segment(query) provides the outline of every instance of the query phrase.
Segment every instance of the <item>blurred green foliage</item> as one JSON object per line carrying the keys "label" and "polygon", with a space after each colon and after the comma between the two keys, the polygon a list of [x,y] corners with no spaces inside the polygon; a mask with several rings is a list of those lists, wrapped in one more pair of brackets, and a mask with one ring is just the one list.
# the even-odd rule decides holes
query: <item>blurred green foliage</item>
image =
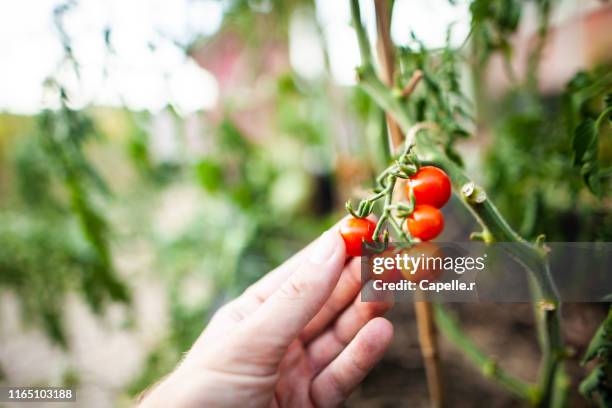
{"label": "blurred green foliage", "polygon": [[[602,66],[588,73],[580,72],[569,82],[564,93],[544,95],[538,93],[538,70],[547,34],[553,4],[547,0],[534,1],[538,22],[537,41],[530,45],[525,77],[519,80],[509,62],[513,51],[508,39],[518,28],[523,7],[522,2],[511,0],[477,1],[472,2],[471,66],[473,73],[478,115],[477,120],[490,136],[483,166],[485,172],[487,189],[504,215],[522,236],[532,239],[544,233],[549,241],[608,241],[612,236],[612,216],[606,203],[610,188],[610,178],[607,170],[612,160],[609,138],[599,136],[609,131],[609,126],[600,122],[611,113],[606,111],[606,98],[612,90],[610,86],[610,66]],[[500,51],[506,63],[506,72],[511,86],[500,99],[492,99],[481,80],[491,56]],[[601,118],[596,130],[594,123]]]}
{"label": "blurred green foliage", "polygon": [[[245,134],[236,120],[241,114],[233,102],[221,107],[224,117],[220,122],[203,117],[199,136],[209,146],[202,152],[187,145],[184,120],[171,105],[162,113],[174,123],[174,142],[180,145],[175,156],[159,158],[155,151],[155,117],[148,113],[120,109],[100,115],[93,109],[70,109],[70,97],[58,82],[48,81],[49,88],[58,93],[60,109],[43,111],[36,118],[37,127],[27,134],[10,128],[4,119],[1,126],[12,137],[2,148],[11,161],[2,165],[7,171],[7,194],[0,202],[0,284],[17,295],[27,321],[41,325],[51,339],[68,348],[64,305],[69,293],[77,293],[99,314],[108,302],[121,302],[129,306],[133,271],[116,271],[115,265],[126,254],[113,248],[131,248],[134,241],[143,243],[153,259],[150,272],[166,287],[170,319],[165,337],[151,350],[141,374],[127,390],[133,395],[170,370],[197,337],[216,308],[291,255],[332,222],[335,205],[331,150],[333,141],[328,129],[331,112],[325,102],[325,83],[305,83],[290,71],[266,79],[272,86],[262,102],[277,106],[264,139]],[[272,37],[286,45],[290,10],[310,2],[271,2],[235,1],[225,7],[224,26],[239,34],[254,57],[261,42]],[[160,214],[160,203],[176,201],[177,212],[193,197],[181,197],[181,190],[198,191],[197,209],[184,224],[170,234],[158,225],[169,214]],[[56,6],[53,17],[67,61],[78,76],[79,66],[72,51],[72,40],[63,26],[78,4],[71,1]],[[185,288],[192,282],[205,289],[186,299]],[[112,55],[112,26],[104,29],[104,43]],[[184,48],[187,53],[208,39],[196,38]],[[78,373],[70,372],[71,382],[78,382]]]}
{"label": "blurred green foliage", "polygon": [[400,64],[400,87],[406,86],[412,73],[419,69],[423,75],[422,85],[411,95],[407,102],[407,108],[414,123],[426,121],[437,124],[444,136],[443,145],[448,156],[459,164],[463,165],[463,160],[455,149],[455,141],[467,138],[470,133],[467,128],[473,121],[472,113],[473,107],[460,82],[460,75],[459,67],[465,62],[464,57],[460,51],[453,48],[450,42],[452,30],[452,26],[447,29],[447,39],[446,46],[438,50],[429,50],[413,33],[413,41],[417,44],[413,48],[405,47],[401,48],[399,56]]}
{"label": "blurred green foliage", "polygon": [[[43,111],[37,118],[38,126],[32,134],[20,135],[7,145],[14,177],[0,210],[0,283],[17,294],[26,319],[34,324],[39,322],[52,339],[68,347],[64,315],[65,298],[70,292],[77,292],[98,312],[104,312],[103,305],[109,301],[128,301],[130,280],[126,277],[118,278],[113,265],[117,256],[110,249],[130,245],[131,240],[145,241],[154,257],[152,273],[162,280],[167,290],[170,318],[167,336],[152,350],[140,377],[135,379],[129,392],[136,393],[168,371],[199,335],[207,319],[216,308],[291,255],[333,221],[334,197],[329,192],[334,190],[331,174],[331,154],[318,154],[319,166],[307,167],[310,149],[322,153],[327,149],[320,135],[325,134],[324,119],[309,122],[309,130],[292,133],[299,122],[305,123],[314,101],[297,95],[295,88],[285,86],[288,78],[279,79],[278,95],[286,106],[276,117],[280,130],[263,141],[255,141],[238,128],[229,115],[217,125],[205,127],[201,136],[212,138],[211,148],[202,153],[194,153],[184,145],[178,158],[158,159],[151,150],[151,116],[119,110],[104,118],[121,121],[124,134],[103,140],[94,118],[100,115],[71,110],[66,104],[59,111]],[[184,227],[169,236],[155,226],[159,206],[151,204],[185,186],[201,193],[198,208]],[[112,162],[96,160],[98,166],[131,167],[133,175],[117,184],[112,193],[91,160],[96,156],[103,157],[101,149],[112,149]],[[194,280],[208,288],[194,299],[185,299],[185,285]],[[177,133],[174,138],[184,144],[186,139]],[[176,196],[177,207],[187,198]]]}
{"label": "blurred green foliage", "polygon": [[38,125],[36,135],[19,141],[14,158],[16,184],[20,197],[16,202],[17,206],[1,212],[0,281],[18,294],[29,320],[42,322],[51,338],[66,346],[66,336],[62,321],[62,304],[69,290],[82,290],[84,298],[97,313],[107,301],[129,302],[129,291],[116,275],[111,259],[107,220],[95,203],[99,195],[107,197],[110,193],[105,183],[86,157],[84,151],[84,144],[96,134],[93,122],[85,113],[72,110],[66,105],[63,90],[59,89],[62,105],[58,111],[43,111],[37,118]]}
{"label": "blurred green foliage", "polygon": [[569,82],[564,99],[564,115],[567,131],[572,140],[572,146],[574,153],[574,165],[579,169],[585,183],[592,193],[600,197],[608,194],[611,186],[610,180],[612,165],[612,144],[605,135],[610,135],[610,123],[612,123],[612,69],[608,66],[602,66],[592,72],[580,72]]}
{"label": "blurred green foliage", "polygon": [[[554,2],[543,0],[534,1],[538,20],[538,29],[535,44],[531,44],[528,55],[525,78],[518,79],[510,62],[513,52],[509,39],[519,26],[523,5],[519,0],[476,0],[471,4],[472,20],[471,66],[480,126],[487,129],[490,137],[483,164],[487,190],[506,219],[526,238],[533,239],[544,233],[548,241],[610,241],[612,237],[612,217],[609,201],[611,183],[612,145],[610,138],[612,110],[612,68],[609,64],[598,67],[589,72],[578,72],[569,82],[563,92],[544,95],[538,93],[538,72],[549,29],[549,22]],[[582,382],[580,392],[603,407],[611,406],[610,391],[610,314],[593,338],[584,359],[585,363],[598,358],[597,364]],[[498,51],[502,54],[511,88],[498,100],[492,100],[481,80],[491,56]]]}
{"label": "blurred green foliage", "polygon": [[478,71],[475,75],[476,78],[483,72],[485,64],[493,53],[500,52],[507,62],[511,57],[512,49],[510,42],[511,36],[518,28],[523,11],[524,3],[520,0],[475,0],[470,4],[471,22],[471,51],[474,69]]}
{"label": "blurred green foliage", "polygon": [[[202,216],[174,240],[161,243],[159,263],[166,272],[170,301],[171,325],[168,338],[157,346],[149,356],[143,375],[135,380],[130,389],[130,393],[136,393],[168,371],[189,347],[201,332],[205,318],[229,298],[233,297],[296,251],[309,239],[331,222],[326,212],[320,213],[305,206],[312,198],[313,175],[304,172],[304,168],[288,169],[279,166],[267,155],[268,150],[253,144],[229,121],[225,119],[217,129],[215,151],[195,162],[192,169],[186,169],[185,175],[198,182],[208,197],[202,204]],[[192,305],[183,301],[183,283],[193,275],[194,269],[206,275],[212,295]],[[280,195],[276,192],[279,187],[282,191]]]}
{"label": "blurred green foliage", "polygon": [[576,241],[609,240],[612,236],[612,219],[604,201],[590,194],[572,160],[573,152],[571,132],[566,129],[560,95],[546,97],[536,97],[518,88],[506,96],[493,113],[495,118],[491,144],[488,149],[485,165],[488,190],[504,214],[523,236],[534,238],[543,232],[549,241]]}
{"label": "blurred green foliage", "polygon": [[[220,106],[219,118],[197,117],[204,124],[196,137],[208,141],[206,149],[194,149],[186,144],[183,119],[171,105],[164,111],[177,125],[172,139],[181,145],[175,158],[160,158],[154,153],[155,119],[150,113],[118,109],[100,120],[94,109],[71,110],[68,96],[59,86],[61,108],[42,112],[35,118],[36,126],[16,125],[13,118],[0,117],[0,135],[12,135],[0,141],[10,163],[1,160],[3,195],[0,199],[0,289],[13,291],[19,299],[26,320],[42,326],[52,339],[69,348],[63,316],[66,295],[76,292],[99,314],[109,302],[119,302],[128,307],[134,288],[131,274],[116,271],[121,248],[141,240],[153,259],[148,276],[161,280],[167,292],[170,319],[166,334],[148,355],[141,373],[129,386],[128,393],[136,394],[168,372],[194,341],[215,309],[295,252],[334,220],[340,189],[335,160],[342,155],[359,158],[363,168],[385,167],[387,151],[384,115],[362,91],[337,89],[325,78],[308,82],[289,70],[263,79],[269,91],[259,103],[273,107],[270,122],[263,135],[248,134],[238,103]],[[507,39],[519,26],[523,2],[514,0],[472,1],[472,30],[469,42],[456,49],[449,44],[439,49],[429,50],[413,35],[411,45],[399,49],[397,87],[405,86],[415,68],[423,71],[423,80],[407,104],[412,120],[437,122],[447,154],[458,162],[479,160],[458,154],[457,144],[475,130],[474,122],[487,124],[487,135],[481,139],[485,154],[481,169],[485,173],[487,190],[506,218],[528,239],[544,232],[551,241],[600,240],[612,239],[612,221],[608,198],[612,147],[609,136],[610,68],[580,73],[569,83],[563,95],[538,95],[529,81],[520,84],[509,69],[513,86],[500,101],[485,101],[482,89],[476,89],[473,104],[461,79],[467,65],[478,78],[492,54],[500,51],[509,59],[513,52]],[[254,57],[262,40],[268,36],[287,44],[287,21],[296,7],[313,7],[313,1],[264,1],[238,0],[227,4],[222,30],[237,30]],[[158,226],[163,201],[169,201],[172,213],[182,212],[180,189],[197,192],[197,207],[181,227],[171,233]],[[346,136],[334,122],[339,110],[333,99],[350,98]],[[539,0],[540,27],[546,27],[551,3]],[[103,134],[103,121],[123,123],[117,134]],[[194,281],[205,289],[190,298],[184,292]],[[199,38],[186,47],[187,54],[211,39]],[[67,54],[72,57],[69,37],[60,31]],[[78,383],[78,373],[70,372],[65,382]],[[57,8],[59,21],[72,7]],[[111,43],[110,27],[104,33],[107,46]],[[103,149],[111,150],[110,159],[101,159]],[[126,173],[102,171],[127,168]]]}

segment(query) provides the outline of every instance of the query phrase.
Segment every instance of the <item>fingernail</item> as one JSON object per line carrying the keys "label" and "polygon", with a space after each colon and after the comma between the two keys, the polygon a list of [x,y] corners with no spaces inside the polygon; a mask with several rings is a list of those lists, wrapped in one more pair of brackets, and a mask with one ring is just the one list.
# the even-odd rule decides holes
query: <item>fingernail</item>
{"label": "fingernail", "polygon": [[335,253],[337,241],[333,238],[332,232],[326,231],[317,241],[309,257],[310,262],[317,264],[323,264]]}

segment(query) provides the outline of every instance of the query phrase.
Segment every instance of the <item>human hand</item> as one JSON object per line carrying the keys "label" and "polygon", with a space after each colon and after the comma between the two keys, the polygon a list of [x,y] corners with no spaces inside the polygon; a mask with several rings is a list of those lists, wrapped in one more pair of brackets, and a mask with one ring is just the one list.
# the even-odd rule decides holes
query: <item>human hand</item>
{"label": "human hand", "polygon": [[393,331],[391,323],[380,316],[391,306],[390,302],[361,302],[359,295],[361,286],[359,257],[347,261],[343,240],[335,227],[325,233],[309,246],[247,289],[241,296],[222,307],[214,316],[179,366],[143,399],[141,407],[198,407],[271,406],[275,407],[296,406],[339,406],[381,358],[391,342]]}

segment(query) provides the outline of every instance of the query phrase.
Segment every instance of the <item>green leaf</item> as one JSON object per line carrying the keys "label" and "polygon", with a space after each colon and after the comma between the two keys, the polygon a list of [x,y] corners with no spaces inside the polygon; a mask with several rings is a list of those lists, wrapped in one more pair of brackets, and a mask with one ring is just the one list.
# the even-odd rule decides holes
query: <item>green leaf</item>
{"label": "green leaf", "polygon": [[445,152],[448,157],[458,165],[462,167],[465,165],[461,156],[451,145],[447,145],[446,147],[445,145]]}
{"label": "green leaf", "polygon": [[591,192],[598,197],[601,197],[603,193],[602,183],[601,182],[601,178],[597,167],[593,168],[589,168],[587,174],[583,177],[585,177],[585,183]]}
{"label": "green leaf", "polygon": [[588,86],[593,82],[589,74],[583,71],[579,71],[581,72],[576,73],[572,79],[568,82],[567,87],[570,92],[574,92]]}
{"label": "green leaf", "polygon": [[209,192],[214,192],[219,190],[223,176],[223,172],[220,164],[212,159],[203,159],[198,162],[195,167],[197,178],[202,186]]}
{"label": "green leaf", "polygon": [[244,209],[248,208],[252,204],[253,200],[253,192],[250,186],[245,181],[234,186],[230,190],[230,197],[235,204]]}
{"label": "green leaf", "polygon": [[579,390],[581,394],[590,399],[592,398],[594,392],[599,389],[601,380],[605,377],[605,372],[602,365],[597,365],[590,373],[581,383],[579,387]]}
{"label": "green leaf", "polygon": [[248,147],[248,142],[245,138],[241,131],[228,119],[225,119],[221,124],[219,128],[219,133],[221,145],[226,149],[230,151],[234,150],[245,151]]}
{"label": "green leaf", "polygon": [[612,307],[606,319],[599,328],[593,337],[582,361],[582,365],[596,358],[604,351],[612,352]]}
{"label": "green leaf", "polygon": [[603,407],[608,407],[612,406],[612,389],[611,385],[612,379],[612,367],[611,363],[612,351],[612,308],[610,308],[608,315],[593,337],[582,361],[583,365],[592,360],[599,359],[599,363],[581,383],[579,389],[581,394],[590,399],[594,399],[594,395],[598,394],[599,405]]}
{"label": "green leaf", "polygon": [[587,118],[576,127],[572,144],[574,152],[574,164],[579,165],[583,164],[587,155],[592,157],[593,153],[593,150],[597,148],[596,142],[597,140],[597,134],[594,120],[590,118]]}
{"label": "green leaf", "polygon": [[602,196],[602,187],[601,178],[599,173],[598,150],[598,134],[596,122],[592,118],[587,118],[578,125],[574,133],[574,137],[572,143],[572,147],[574,151],[574,165],[580,168],[581,174],[586,185],[592,193],[598,196]]}

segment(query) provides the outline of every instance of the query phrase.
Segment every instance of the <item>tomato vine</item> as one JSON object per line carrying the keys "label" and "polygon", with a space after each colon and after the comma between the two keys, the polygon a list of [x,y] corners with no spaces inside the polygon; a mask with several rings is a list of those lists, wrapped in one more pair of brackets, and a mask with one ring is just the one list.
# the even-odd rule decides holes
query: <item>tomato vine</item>
{"label": "tomato vine", "polygon": [[[495,241],[516,243],[512,248],[513,256],[526,267],[533,285],[533,296],[540,343],[543,355],[539,379],[536,385],[515,386],[519,379],[508,380],[509,376],[496,369],[487,371],[491,377],[526,401],[539,406],[549,406],[564,400],[567,389],[562,363],[566,353],[561,336],[559,314],[560,305],[555,285],[551,278],[546,257],[546,251],[541,240],[534,243],[530,243],[517,234],[504,219],[490,200],[483,188],[471,181],[465,174],[454,158],[448,155],[442,145],[431,137],[417,138],[413,122],[403,100],[386,85],[379,80],[374,70],[368,39],[361,19],[358,0],[351,0],[353,20],[362,57],[362,64],[358,71],[359,84],[382,109],[392,116],[406,134],[413,134],[415,152],[421,161],[444,169],[449,175],[459,198],[483,228],[483,232],[475,235],[489,243]],[[448,315],[442,304],[436,306],[438,328],[446,333],[459,332],[458,326],[450,326],[450,319],[440,318]],[[469,342],[461,342],[456,345],[467,352]],[[364,203],[360,210],[368,210],[370,206]],[[439,130],[441,126],[433,125],[429,127]],[[412,147],[412,140],[405,145]],[[477,363],[483,363],[478,359],[473,359]]]}

